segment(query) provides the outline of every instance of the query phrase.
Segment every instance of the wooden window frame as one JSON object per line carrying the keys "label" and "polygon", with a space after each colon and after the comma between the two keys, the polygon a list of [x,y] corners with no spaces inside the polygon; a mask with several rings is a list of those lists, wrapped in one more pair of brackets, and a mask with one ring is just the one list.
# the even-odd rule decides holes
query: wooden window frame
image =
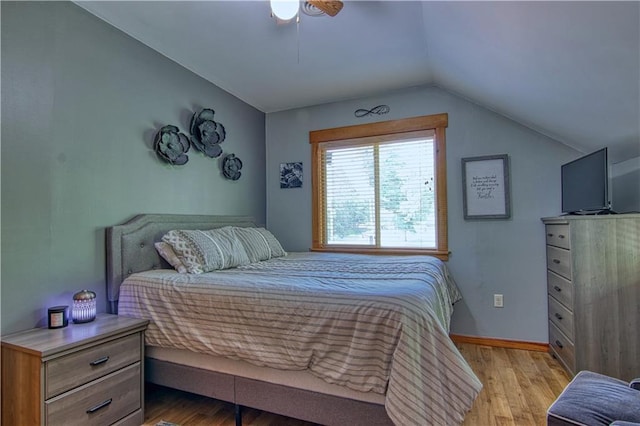
{"label": "wooden window frame", "polygon": [[[446,162],[446,139],[445,130],[448,125],[448,113],[438,114],[395,120],[327,129],[309,132],[309,142],[312,148],[312,251],[364,253],[369,254],[418,254],[435,256],[443,260],[448,260],[449,252],[448,248]],[[437,245],[436,249],[408,248],[368,248],[360,246],[345,246],[327,245],[323,223],[325,223],[324,194],[321,179],[322,167],[321,144],[334,141],[393,135],[403,133],[430,130],[434,131],[435,149],[436,211],[436,225]]]}

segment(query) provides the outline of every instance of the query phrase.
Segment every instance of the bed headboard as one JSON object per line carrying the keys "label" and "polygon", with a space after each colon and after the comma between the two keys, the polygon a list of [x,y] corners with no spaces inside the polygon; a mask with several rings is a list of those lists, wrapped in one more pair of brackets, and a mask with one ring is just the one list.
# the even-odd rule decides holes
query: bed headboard
{"label": "bed headboard", "polygon": [[228,226],[255,227],[256,223],[252,217],[246,216],[185,215],[179,214],[140,214],[123,224],[106,228],[106,257],[107,269],[106,273],[107,295],[109,302],[109,309],[111,313],[117,313],[117,304],[120,284],[128,276],[134,273],[152,269],[171,268],[159,255],[154,247],[154,243],[160,241],[162,236],[171,229],[210,229]]}

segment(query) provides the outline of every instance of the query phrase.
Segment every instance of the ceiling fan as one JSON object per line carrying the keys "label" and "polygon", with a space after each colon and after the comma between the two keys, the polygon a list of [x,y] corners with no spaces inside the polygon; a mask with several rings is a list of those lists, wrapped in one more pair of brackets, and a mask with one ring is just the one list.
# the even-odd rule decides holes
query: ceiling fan
{"label": "ceiling fan", "polygon": [[338,0],[308,0],[304,3],[308,4],[326,14],[332,17],[337,15],[343,7],[343,2]]}
{"label": "ceiling fan", "polygon": [[[306,15],[313,16],[320,16],[327,15],[333,17],[337,15],[343,7],[343,1],[337,0],[302,0],[302,10]],[[300,0],[270,0],[272,15],[282,22],[288,22],[297,16],[300,8]]]}

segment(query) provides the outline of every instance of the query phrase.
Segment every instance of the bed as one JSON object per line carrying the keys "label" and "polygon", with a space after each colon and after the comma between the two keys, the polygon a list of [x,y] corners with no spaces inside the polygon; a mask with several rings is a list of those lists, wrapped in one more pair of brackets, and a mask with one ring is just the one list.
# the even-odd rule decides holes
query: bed
{"label": "bed", "polygon": [[448,425],[461,423],[482,386],[447,334],[454,302],[461,297],[443,262],[428,256],[376,256],[317,253],[294,253],[204,273],[179,273],[158,254],[155,246],[170,230],[212,230],[257,228],[252,218],[242,216],[146,215],[107,229],[107,291],[112,313],[151,320],[146,334],[145,373],[146,381],[235,403],[237,424],[241,422],[240,407],[247,406],[326,425]]}

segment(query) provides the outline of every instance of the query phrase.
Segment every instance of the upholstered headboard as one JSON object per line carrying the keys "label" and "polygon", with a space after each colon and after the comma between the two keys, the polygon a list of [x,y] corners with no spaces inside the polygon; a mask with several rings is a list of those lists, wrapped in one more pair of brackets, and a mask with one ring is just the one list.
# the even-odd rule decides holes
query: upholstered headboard
{"label": "upholstered headboard", "polygon": [[123,224],[106,228],[107,293],[110,313],[117,313],[117,305],[120,284],[128,276],[134,273],[152,269],[171,268],[159,255],[154,247],[154,243],[160,241],[163,235],[171,229],[210,229],[229,226],[256,227],[253,217],[245,216],[184,215],[175,214],[140,214]]}

